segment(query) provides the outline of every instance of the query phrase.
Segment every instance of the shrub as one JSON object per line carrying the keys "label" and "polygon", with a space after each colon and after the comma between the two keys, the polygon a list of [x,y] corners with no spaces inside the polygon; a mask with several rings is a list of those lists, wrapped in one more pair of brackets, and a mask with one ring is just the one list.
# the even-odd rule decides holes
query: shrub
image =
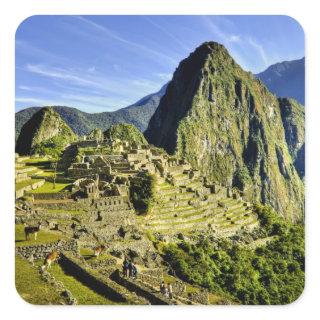
{"label": "shrub", "polygon": [[304,227],[286,222],[268,207],[259,206],[257,210],[262,227],[267,229],[269,235],[277,235],[274,240],[264,246],[253,249],[242,247],[227,240],[218,240],[218,242],[200,241],[195,245],[184,241],[179,244],[169,244],[164,249],[164,258],[171,266],[179,277],[188,282],[205,287],[212,291],[225,294],[244,304],[286,304],[294,301],[302,293],[304,285]]}
{"label": "shrub", "polygon": [[134,207],[136,211],[140,214],[145,213],[145,214],[149,213],[152,209],[154,203],[155,181],[155,176],[150,174],[146,172],[140,172],[137,176],[132,179],[130,186],[130,197]]}

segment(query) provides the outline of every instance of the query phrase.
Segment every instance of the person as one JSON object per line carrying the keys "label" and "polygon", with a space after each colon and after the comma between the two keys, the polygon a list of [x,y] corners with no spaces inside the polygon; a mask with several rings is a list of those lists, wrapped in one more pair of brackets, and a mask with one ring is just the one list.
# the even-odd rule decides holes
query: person
{"label": "person", "polygon": [[129,277],[132,277],[132,271],[133,267],[132,269],[133,265],[132,261],[130,261],[128,265],[129,273]]}
{"label": "person", "polygon": [[172,299],[173,297],[173,290],[171,282],[168,286],[169,298]]}
{"label": "person", "polygon": [[163,280],[160,285],[160,293],[164,294],[165,290],[165,284]]}
{"label": "person", "polygon": [[123,275],[126,277],[128,277],[129,265],[128,261],[127,260],[126,258],[123,263]]}
{"label": "person", "polygon": [[137,277],[137,268],[132,262],[132,277],[136,279]]}
{"label": "person", "polygon": [[169,286],[165,285],[164,292],[165,297],[168,298],[169,298],[169,292],[168,287]]}

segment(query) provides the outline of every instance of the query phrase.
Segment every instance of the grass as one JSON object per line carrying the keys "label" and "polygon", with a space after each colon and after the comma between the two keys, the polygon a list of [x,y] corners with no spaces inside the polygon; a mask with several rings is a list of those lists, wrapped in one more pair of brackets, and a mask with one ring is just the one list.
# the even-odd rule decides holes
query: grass
{"label": "grass", "polygon": [[80,254],[88,261],[103,261],[111,259],[116,259],[113,256],[105,252],[102,253],[99,257],[95,257],[94,254],[94,250],[89,248],[80,248]]}
{"label": "grass", "polygon": [[30,179],[23,181],[15,184],[16,191],[17,190],[21,189],[29,185],[31,185],[35,183],[44,180],[42,179]]}
{"label": "grass", "polygon": [[61,267],[57,264],[53,264],[51,270],[50,268],[50,273],[57,279],[55,280],[61,281],[64,285],[72,294],[77,300],[78,304],[85,305],[104,305],[117,304],[110,300],[105,297],[98,294],[80,282],[72,276],[65,273]]}
{"label": "grass", "polygon": [[59,233],[51,231],[41,230],[39,231],[37,236],[37,240],[34,240],[34,235],[30,235],[30,239],[26,241],[25,238],[24,229],[24,225],[15,225],[15,242],[16,246],[39,245],[37,244],[40,244],[51,243],[59,240],[65,238]]}
{"label": "grass", "polygon": [[55,304],[60,304],[64,303],[63,298],[54,290],[52,286],[43,281],[40,276],[37,269],[31,266],[27,261],[22,259],[20,256],[16,256],[15,261],[15,279],[16,289],[21,298],[27,302],[33,304],[42,305]]}
{"label": "grass", "polygon": [[32,164],[42,164],[44,162],[48,162],[49,160],[48,158],[44,157],[40,158],[29,158],[24,160],[18,163],[23,163],[27,164],[31,163]]}
{"label": "grass", "polygon": [[69,183],[57,183],[55,184],[55,188],[53,188],[54,184],[52,182],[46,181],[43,186],[42,186],[35,190],[31,191],[33,193],[56,193],[61,191],[66,188],[66,187],[70,185]]}

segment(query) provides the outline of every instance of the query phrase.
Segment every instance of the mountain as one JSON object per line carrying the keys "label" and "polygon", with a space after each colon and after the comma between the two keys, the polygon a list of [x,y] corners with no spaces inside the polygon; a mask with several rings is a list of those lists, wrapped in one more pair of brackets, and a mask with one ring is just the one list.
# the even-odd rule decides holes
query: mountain
{"label": "mountain", "polygon": [[130,143],[134,143],[140,145],[144,145],[148,144],[144,136],[141,131],[139,131],[134,125],[123,123],[119,123],[121,124],[117,124],[113,125],[108,129],[104,132],[104,136],[112,141],[116,141],[116,139],[118,139],[122,141],[127,141]]}
{"label": "mountain", "polygon": [[[114,112],[90,113],[83,112],[77,109],[63,106],[56,106],[52,107],[72,129],[77,135],[84,135],[90,133],[93,129],[98,128],[104,131],[114,124],[119,123],[129,123],[135,125],[139,130],[144,131],[146,128],[151,117],[158,105],[161,98],[165,92],[167,85],[166,83],[158,92],[149,95],[141,99],[135,103],[125,108],[120,109]],[[27,108],[16,113],[15,117],[16,129],[16,140],[22,127],[35,113],[41,109],[41,107],[30,107],[32,108]]]}
{"label": "mountain", "polygon": [[[156,146],[161,147],[171,154],[176,153],[179,157],[184,158],[201,171],[209,183],[218,182],[241,189],[250,200],[269,204],[287,218],[294,221],[302,218],[304,213],[304,185],[294,165],[294,160],[290,152],[286,134],[290,131],[284,128],[290,124],[282,120],[281,103],[254,75],[241,69],[223,46],[214,42],[207,42],[198,47],[190,56],[181,62],[176,70],[158,107],[151,119],[145,134],[148,141]],[[300,123],[304,124],[304,114],[297,114]],[[290,146],[296,145],[294,140]]]}
{"label": "mountain", "polygon": [[279,97],[290,97],[296,99],[300,103],[304,105],[305,103],[305,58],[291,61],[286,61],[272,65],[262,72],[255,76],[262,81],[272,93]]}
{"label": "mountain", "polygon": [[58,113],[51,108],[42,108],[33,115],[22,127],[16,145],[16,152],[22,155],[27,155],[35,153],[45,154],[54,156],[60,153],[65,147],[76,139],[76,136],[70,128],[62,119]]}
{"label": "mountain", "polygon": [[305,170],[305,130],[304,120],[305,118],[305,112],[303,106],[296,101],[292,99],[284,98],[279,98],[280,107],[282,119],[284,125],[285,133],[286,140],[289,148],[289,151],[294,162],[294,164],[301,178],[304,178]]}

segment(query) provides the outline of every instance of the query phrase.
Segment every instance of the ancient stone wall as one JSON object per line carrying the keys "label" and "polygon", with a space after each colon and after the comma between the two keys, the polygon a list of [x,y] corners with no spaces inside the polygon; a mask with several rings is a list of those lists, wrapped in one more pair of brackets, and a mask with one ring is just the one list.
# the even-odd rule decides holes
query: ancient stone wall
{"label": "ancient stone wall", "polygon": [[55,193],[42,193],[26,194],[32,196],[33,196],[34,200],[59,200],[70,199],[72,195],[72,192],[59,192]]}
{"label": "ancient stone wall", "polygon": [[34,245],[24,246],[20,246],[16,247],[16,253],[20,255],[24,258],[30,260],[34,260],[45,259],[46,256],[54,250],[63,251],[79,252],[78,251],[78,245],[76,241],[75,240],[65,241],[61,240],[56,242],[46,244]]}
{"label": "ancient stone wall", "polygon": [[67,253],[63,253],[59,262],[64,271],[72,275],[79,281],[83,283],[90,288],[99,294],[102,295],[115,302],[120,302],[128,304],[146,304],[145,300],[138,297],[112,281],[107,277],[90,268],[86,263],[86,262],[76,258]]}
{"label": "ancient stone wall", "polygon": [[35,182],[22,188],[15,191],[15,198],[17,199],[23,197],[25,193],[29,191],[34,190],[42,186],[45,182],[45,180],[41,180],[36,182]]}

